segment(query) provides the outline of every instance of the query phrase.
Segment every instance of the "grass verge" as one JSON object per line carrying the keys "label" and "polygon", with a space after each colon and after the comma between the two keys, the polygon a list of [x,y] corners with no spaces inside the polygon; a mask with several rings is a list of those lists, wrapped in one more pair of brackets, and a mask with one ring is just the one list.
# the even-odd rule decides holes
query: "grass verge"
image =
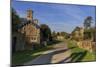
{"label": "grass verge", "polygon": [[75,41],[69,40],[67,41],[68,45],[68,48],[74,48],[72,49],[71,50],[72,54],[71,55],[71,59],[72,57],[71,62],[82,62],[85,61],[83,62],[88,61],[95,61],[96,59],[96,55],[93,53],[91,53],[87,51],[84,49],[80,48],[77,46]]}
{"label": "grass verge", "polygon": [[[35,58],[41,55],[44,51],[52,49],[52,46],[47,46],[49,47],[45,47],[37,50],[31,50],[19,51],[13,54],[12,57],[12,65],[21,65],[26,62],[30,61]],[[36,53],[37,53],[37,54],[36,55]]]}

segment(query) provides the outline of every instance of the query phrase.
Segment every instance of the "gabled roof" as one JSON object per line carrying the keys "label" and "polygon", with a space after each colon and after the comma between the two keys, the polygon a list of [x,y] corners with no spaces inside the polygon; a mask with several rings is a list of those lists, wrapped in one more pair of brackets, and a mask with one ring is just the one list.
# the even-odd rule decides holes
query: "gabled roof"
{"label": "gabled roof", "polygon": [[17,29],[20,29],[28,24],[30,24],[30,23],[34,25],[36,28],[40,28],[40,26],[39,25],[34,23],[34,19],[33,21],[28,21],[27,19],[23,18],[21,18],[21,25],[20,23],[17,27]]}

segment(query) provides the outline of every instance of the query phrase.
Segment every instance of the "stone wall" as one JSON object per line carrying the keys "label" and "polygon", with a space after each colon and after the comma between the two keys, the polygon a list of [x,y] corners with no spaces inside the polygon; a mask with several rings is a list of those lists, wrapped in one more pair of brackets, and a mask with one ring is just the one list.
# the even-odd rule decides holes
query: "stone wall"
{"label": "stone wall", "polygon": [[[15,33],[13,33],[12,36],[12,46],[15,46],[15,49],[13,50],[18,51],[25,50],[26,48],[25,49],[26,42],[25,44],[24,36],[21,34],[17,32]],[[14,39],[15,37],[16,39],[17,40]],[[12,49],[13,49],[13,48],[12,47]]]}
{"label": "stone wall", "polygon": [[96,50],[96,43],[89,40],[85,41],[81,41],[77,42],[77,46],[80,48],[82,48],[91,52],[95,52]]}

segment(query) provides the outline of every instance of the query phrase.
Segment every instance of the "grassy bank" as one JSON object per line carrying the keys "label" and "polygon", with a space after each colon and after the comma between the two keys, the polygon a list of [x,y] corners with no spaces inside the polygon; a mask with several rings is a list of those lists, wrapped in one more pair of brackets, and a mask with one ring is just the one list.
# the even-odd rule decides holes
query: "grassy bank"
{"label": "grassy bank", "polygon": [[12,64],[15,65],[21,65],[26,62],[30,61],[35,58],[39,56],[45,51],[52,49],[54,48],[52,46],[48,46],[40,49],[35,50],[31,50],[19,51],[13,54],[12,59]]}
{"label": "grassy bank", "polygon": [[95,61],[95,59],[96,55],[93,53],[91,53],[87,51],[84,49],[80,48],[77,46],[75,41],[69,40],[67,42],[68,44],[68,48],[72,48],[71,51],[72,52],[71,57],[71,59],[72,57],[71,62],[76,62],[89,61]]}

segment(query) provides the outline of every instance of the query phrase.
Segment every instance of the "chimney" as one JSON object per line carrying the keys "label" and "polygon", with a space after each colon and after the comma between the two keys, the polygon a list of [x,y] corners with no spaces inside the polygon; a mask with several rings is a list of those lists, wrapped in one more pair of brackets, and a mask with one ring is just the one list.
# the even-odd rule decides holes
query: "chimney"
{"label": "chimney", "polygon": [[37,24],[38,24],[38,19],[34,19],[34,23]]}

